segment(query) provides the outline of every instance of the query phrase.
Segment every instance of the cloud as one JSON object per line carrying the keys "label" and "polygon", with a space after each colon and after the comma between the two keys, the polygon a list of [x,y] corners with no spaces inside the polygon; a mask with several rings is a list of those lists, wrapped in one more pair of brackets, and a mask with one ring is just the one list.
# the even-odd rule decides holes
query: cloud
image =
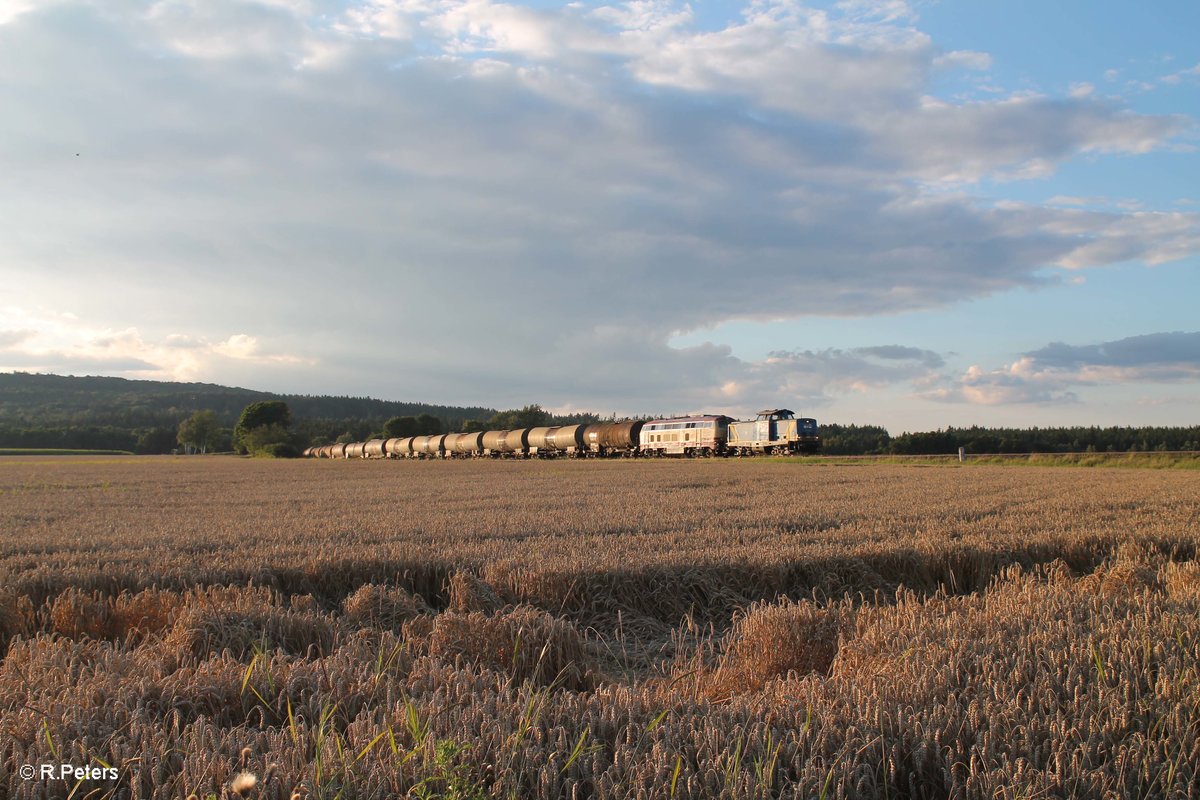
{"label": "cloud", "polygon": [[937,368],[943,366],[945,362],[942,356],[935,352],[912,347],[897,345],[886,345],[869,347],[857,348],[851,351],[856,354],[888,360],[911,361],[917,361],[931,368]]}
{"label": "cloud", "polygon": [[4,365],[0,369],[41,372],[57,374],[118,375],[132,375],[140,377],[154,376],[161,373],[156,365],[141,359],[116,356],[111,357],[78,355],[67,352],[55,352],[27,353],[5,353],[0,359]]}
{"label": "cloud", "polygon": [[1200,62],[1193,67],[1175,72],[1159,78],[1160,82],[1172,85],[1176,85],[1186,80],[1195,80],[1200,78]]}
{"label": "cloud", "polygon": [[1011,364],[999,369],[985,370],[973,365],[951,385],[934,389],[922,395],[928,399],[989,405],[1017,403],[1047,403],[1078,402],[1078,396],[1069,387],[1115,384],[1177,383],[1200,381],[1200,332],[1170,332],[1143,335],[1089,345],[1073,345],[1057,342],[1024,354]]}
{"label": "cloud", "polygon": [[16,330],[0,330],[0,348],[6,349],[19,344],[35,335],[34,331],[26,329],[20,329]]}
{"label": "cloud", "polygon": [[[718,346],[680,351],[666,346],[672,334],[728,320],[870,315],[928,308],[1063,279],[1048,267],[1076,269],[1130,260],[1160,263],[1200,252],[1200,214],[1070,208],[984,201],[970,194],[975,180],[1048,174],[1081,154],[1141,153],[1171,145],[1189,124],[1181,117],[1135,114],[1107,99],[1006,94],[985,102],[956,102],[933,95],[935,78],[948,71],[987,69],[987,54],[945,52],[904,5],[843,3],[821,10],[790,2],[750,3],[730,25],[702,27],[687,4],[661,2],[533,8],[476,0],[237,3],[224,0],[21,4],[0,26],[1,152],[6,153],[0,207],[10,233],[0,240],[0,277],[18,306],[52,296],[91,333],[137,331],[112,346],[166,374],[258,382],[268,375],[301,389],[500,405],[527,400],[558,404],[621,403],[623,412],[737,394],[731,385],[820,397],[939,368],[935,356],[841,351],[787,351],[755,365]],[[66,355],[103,349],[86,336],[22,351]]]}
{"label": "cloud", "polygon": [[1141,335],[1104,343],[1089,345],[1070,345],[1060,342],[1055,342],[1027,354],[1045,365],[1058,367],[1074,367],[1089,365],[1132,367],[1163,364],[1188,364],[1200,366],[1200,332],[1172,332]]}
{"label": "cloud", "polygon": [[970,366],[962,376],[950,386],[931,389],[920,395],[926,399],[942,402],[962,402],[979,405],[1046,404],[1078,403],[1078,397],[1075,393],[1064,389],[1062,378],[1039,370],[1030,358],[1022,358],[1000,369],[984,370],[976,365]]}
{"label": "cloud", "polygon": [[922,385],[937,378],[936,369],[944,364],[942,356],[934,352],[900,344],[844,349],[777,351],[760,361],[748,362],[734,360],[721,375],[720,389],[711,401],[735,405],[745,413],[768,398],[788,398],[788,402],[811,408],[829,406],[836,398],[849,394],[866,393],[893,386]]}
{"label": "cloud", "polygon": [[258,337],[236,333],[220,343],[173,333],[159,340],[148,339],[135,326],[119,330],[90,328],[72,313],[42,309],[32,312],[12,307],[0,309],[0,323],[22,323],[23,329],[0,332],[0,370],[29,369],[42,372],[130,374],[143,378],[170,380],[191,380],[221,369],[239,371],[244,375],[278,366],[313,366],[310,362],[295,356],[270,351],[262,347]]}

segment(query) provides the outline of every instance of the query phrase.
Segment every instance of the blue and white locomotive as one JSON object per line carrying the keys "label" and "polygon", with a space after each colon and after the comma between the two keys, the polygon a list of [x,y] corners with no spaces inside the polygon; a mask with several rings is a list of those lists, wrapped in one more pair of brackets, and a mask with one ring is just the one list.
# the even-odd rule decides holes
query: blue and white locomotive
{"label": "blue and white locomotive", "polygon": [[814,453],[820,448],[820,438],[816,420],[812,418],[796,418],[790,409],[768,409],[759,412],[756,421],[735,422],[730,425],[726,446],[728,453],[736,455]]}

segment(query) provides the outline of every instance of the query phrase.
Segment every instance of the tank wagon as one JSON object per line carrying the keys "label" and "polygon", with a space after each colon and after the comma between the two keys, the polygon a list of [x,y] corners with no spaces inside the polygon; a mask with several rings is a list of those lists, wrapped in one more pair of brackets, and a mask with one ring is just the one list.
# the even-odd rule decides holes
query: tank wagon
{"label": "tank wagon", "polygon": [[727,448],[733,455],[814,453],[820,448],[820,440],[816,420],[811,418],[796,418],[790,409],[768,409],[759,412],[756,421],[733,422],[729,427]]}
{"label": "tank wagon", "polygon": [[638,454],[640,446],[640,434],[646,422],[638,421],[599,423],[585,426],[584,439],[588,452],[600,456],[616,455],[629,456]]}
{"label": "tank wagon", "polygon": [[385,455],[390,458],[398,458],[411,456],[412,450],[412,441],[414,437],[403,437],[401,438],[390,438],[386,440],[384,445]]}
{"label": "tank wagon", "polygon": [[451,434],[447,439],[446,454],[453,456],[460,456],[469,457],[483,450],[482,442],[484,435],[481,431],[477,433],[469,433]]}
{"label": "tank wagon", "polygon": [[759,413],[757,420],[740,422],[726,415],[699,415],[643,421],[637,420],[466,433],[381,439],[308,448],[305,456],[322,458],[457,458],[677,456],[692,457],[815,452],[821,446],[816,419],[795,417],[789,409],[770,409]]}
{"label": "tank wagon", "polygon": [[573,455],[585,453],[585,444],[584,433],[587,425],[571,425],[566,426],[537,427],[529,429],[527,442],[529,454],[560,454]]}
{"label": "tank wagon", "polygon": [[439,434],[414,437],[411,444],[412,455],[419,457],[441,457],[445,452],[445,443],[449,435],[443,435]]}

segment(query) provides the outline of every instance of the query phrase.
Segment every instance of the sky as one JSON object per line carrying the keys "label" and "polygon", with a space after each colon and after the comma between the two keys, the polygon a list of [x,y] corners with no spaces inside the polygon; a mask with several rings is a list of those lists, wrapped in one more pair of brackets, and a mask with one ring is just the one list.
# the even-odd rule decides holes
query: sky
{"label": "sky", "polygon": [[535,402],[554,410],[625,414],[724,413],[740,416],[779,406],[828,422],[886,425],[893,433],[953,426],[1200,425],[1200,6],[1193,0],[1134,2],[993,0],[700,3],[503,3],[484,0],[0,0],[0,370],[214,382],[262,390],[510,408]]}

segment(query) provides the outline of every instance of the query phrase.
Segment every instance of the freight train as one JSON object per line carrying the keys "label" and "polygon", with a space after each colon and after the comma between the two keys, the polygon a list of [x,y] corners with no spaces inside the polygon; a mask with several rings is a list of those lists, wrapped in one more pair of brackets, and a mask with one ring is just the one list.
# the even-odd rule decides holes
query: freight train
{"label": "freight train", "polygon": [[790,409],[764,409],[755,420],[739,422],[725,415],[701,415],[644,421],[637,420],[381,439],[308,448],[303,455],[321,458],[412,458],[668,456],[701,457],[812,453],[820,448],[819,430],[815,418],[796,418]]}

